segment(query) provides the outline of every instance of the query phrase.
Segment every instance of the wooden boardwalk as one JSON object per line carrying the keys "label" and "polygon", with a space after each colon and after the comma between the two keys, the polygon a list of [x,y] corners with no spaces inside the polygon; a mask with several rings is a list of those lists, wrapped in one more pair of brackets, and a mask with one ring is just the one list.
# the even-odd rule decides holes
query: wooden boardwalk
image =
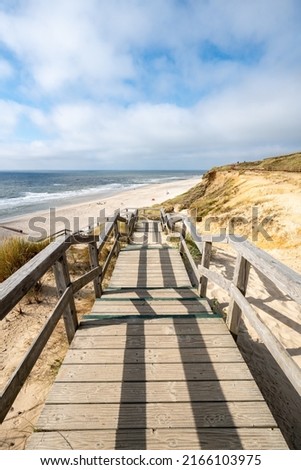
{"label": "wooden boardwalk", "polygon": [[192,287],[181,257],[177,250],[166,247],[158,223],[139,223],[133,237],[133,243],[120,252],[109,287],[95,303],[91,313],[81,323],[49,395],[37,425],[37,430],[29,440],[28,449],[282,449],[288,448],[252,376],[222,318],[212,312],[207,301],[199,298]]}

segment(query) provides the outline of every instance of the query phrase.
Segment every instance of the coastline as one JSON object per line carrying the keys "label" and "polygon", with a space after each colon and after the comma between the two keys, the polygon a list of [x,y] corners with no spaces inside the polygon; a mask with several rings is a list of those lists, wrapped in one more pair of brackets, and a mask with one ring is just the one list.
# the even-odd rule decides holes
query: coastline
{"label": "coastline", "polygon": [[121,191],[113,195],[98,197],[93,197],[87,201],[64,206],[54,207],[55,211],[39,211],[26,214],[23,216],[4,220],[0,222],[0,226],[2,225],[12,229],[22,231],[20,233],[4,229],[0,227],[0,240],[14,236],[28,236],[34,238],[41,238],[42,233],[52,234],[65,228],[72,231],[76,231],[90,225],[100,217],[109,216],[117,209],[146,207],[161,203],[168,199],[183,193],[197,184],[201,179],[202,175],[198,178],[196,177],[183,180],[177,180],[169,182],[149,184],[139,188],[133,188]]}

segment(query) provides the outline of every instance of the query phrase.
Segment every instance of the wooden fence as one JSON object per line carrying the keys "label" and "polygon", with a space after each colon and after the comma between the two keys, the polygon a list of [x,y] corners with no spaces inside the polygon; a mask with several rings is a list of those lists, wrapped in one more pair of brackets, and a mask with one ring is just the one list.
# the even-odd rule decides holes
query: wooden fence
{"label": "wooden fence", "polygon": [[[161,209],[161,221],[163,228],[169,232],[177,232],[180,239],[179,248],[181,253],[185,255],[188,262],[193,283],[198,289],[199,294],[202,298],[206,296],[208,279],[228,293],[230,300],[226,322],[235,339],[238,334],[242,315],[246,317],[276,361],[299,394],[301,395],[301,370],[293,359],[267,326],[262,321],[245,296],[247,288],[250,268],[252,266],[258,270],[285,294],[301,305],[301,275],[297,273],[248,241],[240,239],[232,235],[199,235],[194,224],[186,217],[179,215],[165,213],[164,209]],[[236,260],[233,278],[229,280],[217,272],[210,270],[210,260],[213,243],[227,243],[236,251]],[[186,241],[186,234],[189,234],[201,254],[201,263],[197,266],[188,248]]]}
{"label": "wooden fence", "polygon": [[[71,343],[78,325],[77,315],[74,300],[74,295],[87,284],[93,281],[94,285],[95,296],[100,297],[102,293],[102,282],[114,254],[118,255],[119,247],[119,241],[121,234],[117,223],[124,222],[126,229],[126,236],[130,237],[138,216],[137,210],[125,210],[121,215],[119,210],[113,217],[107,219],[103,232],[98,236],[91,234],[84,236],[80,232],[58,238],[0,285],[0,320],[4,319],[7,315],[41,278],[49,269],[53,267],[59,299],[54,309],[19,365],[1,393],[0,398],[0,422],[2,422],[40,355],[61,317],[63,317],[68,341]],[[71,283],[66,253],[69,247],[76,244],[87,244],[89,248],[90,266],[91,270]],[[103,265],[99,266],[99,256],[105,244],[111,236],[113,240],[113,245]]]}

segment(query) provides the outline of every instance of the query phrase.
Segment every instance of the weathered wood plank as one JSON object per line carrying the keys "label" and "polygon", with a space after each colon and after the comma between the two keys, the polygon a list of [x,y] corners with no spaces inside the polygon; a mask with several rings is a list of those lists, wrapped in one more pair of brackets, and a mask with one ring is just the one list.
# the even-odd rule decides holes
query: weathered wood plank
{"label": "weathered wood plank", "polygon": [[189,383],[182,381],[147,382],[147,384],[140,382],[127,382],[77,383],[79,382],[72,383],[56,382],[53,386],[47,398],[47,404],[63,404],[122,403],[158,403],[181,402],[232,401],[234,396],[237,401],[263,401],[263,398],[255,382],[251,381],[212,381],[208,382],[202,381],[196,381]]}
{"label": "weathered wood plank", "polygon": [[[210,242],[203,242],[202,253],[201,266],[205,268],[209,269],[211,255],[212,247],[212,243]],[[202,276],[201,279],[199,293],[201,297],[205,297],[207,292],[207,286],[208,280],[206,276]]]}
{"label": "weathered wood plank", "polygon": [[176,306],[180,305],[189,307],[194,305],[195,306],[199,305],[204,306],[210,306],[207,300],[196,297],[192,298],[177,298],[154,298],[150,297],[146,298],[132,298],[128,296],[125,298],[118,299],[114,298],[110,298],[109,296],[104,297],[104,296],[100,299],[96,299],[95,304],[101,306],[99,305],[104,305],[125,306],[126,304],[139,305],[157,305],[162,306],[166,305]]}
{"label": "weathered wood plank", "polygon": [[[65,291],[71,284],[68,266],[67,262],[66,253],[63,253],[61,257],[54,263],[53,268],[54,273],[56,282],[57,289],[59,297],[61,297]],[[63,313],[63,318],[69,344],[71,343],[78,325],[78,322],[75,304],[73,294],[69,299],[69,303],[67,304]]]}
{"label": "weathered wood plank", "polygon": [[[248,281],[250,268],[250,263],[238,253],[233,277],[233,284],[239,289],[241,293],[245,296],[247,288]],[[237,336],[239,332],[239,328],[241,319],[241,309],[231,296],[228,310],[227,319],[227,323],[228,327],[232,334]]]}
{"label": "weathered wood plank", "polygon": [[186,315],[182,316],[168,316],[152,317],[145,319],[144,317],[136,316],[132,316],[124,318],[105,318],[101,316],[97,319],[98,318],[90,319],[92,315],[86,314],[88,315],[83,316],[81,322],[81,326],[84,327],[88,323],[98,325],[113,325],[125,323],[132,324],[143,324],[147,321],[148,324],[164,324],[168,325],[181,324],[200,324],[207,323],[219,325],[220,323],[224,323],[224,320],[220,317],[213,314],[208,315],[203,317]]}
{"label": "weathered wood plank", "polygon": [[58,302],[51,315],[48,319],[35,340],[10,379],[0,397],[0,422],[2,423],[11,406],[24,384],[27,378],[40,355],[44,348],[54,329],[66,308],[72,296],[72,289],[70,286],[64,293]]}
{"label": "weathered wood plank", "polygon": [[[238,449],[253,450],[287,449],[288,448],[279,430],[272,428],[201,428],[197,429],[178,429],[156,429],[152,430],[148,429],[145,432],[145,441],[147,449],[152,450],[234,450]],[[103,430],[84,431],[39,432],[32,435],[28,441],[27,449],[45,450],[54,450],[58,449],[67,450],[73,449],[94,450],[110,450],[116,448],[116,438],[117,434],[115,430]],[[132,429],[130,432],[127,430],[119,430],[118,434],[119,450],[141,450],[141,430]]]}
{"label": "weathered wood plank", "polygon": [[238,348],[190,348],[179,350],[178,348],[164,349],[132,349],[124,356],[124,349],[77,349],[69,350],[64,361],[64,365],[77,364],[106,364],[113,363],[117,364],[140,363],[171,363],[175,364],[180,363],[207,362],[244,362]]}
{"label": "weathered wood plank", "polygon": [[137,314],[159,314],[157,315],[166,314],[192,314],[204,312],[211,312],[211,309],[201,303],[197,304],[187,305],[159,305],[161,304],[141,305],[128,303],[123,305],[99,304],[94,304],[92,309],[92,313],[105,314],[122,314],[126,315]]}
{"label": "weathered wood plank", "polygon": [[113,257],[118,246],[119,235],[116,236],[114,243],[108,256],[103,266],[102,267],[102,276],[105,276],[105,274],[108,268],[112,258]]}
{"label": "weathered wood plank", "polygon": [[79,278],[72,282],[73,292],[75,293],[77,292],[89,283],[91,282],[100,276],[102,272],[102,268],[100,266],[93,269]]}
{"label": "weathered wood plank", "polygon": [[[191,281],[193,285],[198,286],[200,281],[200,274],[192,257],[190,252],[184,239],[182,239],[180,244],[181,250],[184,254],[189,263],[190,269],[191,270],[190,275]],[[182,265],[184,268],[183,264]]]}
{"label": "weathered wood plank", "polygon": [[[92,430],[107,429],[145,429],[145,418],[148,428],[160,429],[179,428],[189,428],[202,427],[206,428],[217,427],[248,427],[261,426],[270,427],[277,426],[265,402],[209,402],[205,403],[196,403],[192,405],[188,403],[169,403],[159,404],[149,403],[146,408],[143,404],[122,404],[122,408],[117,404],[112,404],[108,406],[104,404],[50,405],[46,404],[37,423],[37,429],[42,430],[69,430],[88,429]],[[122,419],[118,418],[122,412]]]}
{"label": "weathered wood plank", "polygon": [[147,282],[127,282],[125,279],[123,283],[120,282],[122,281],[112,281],[111,279],[110,284],[109,283],[110,288],[121,288],[119,287],[128,288],[151,288],[155,287],[158,288],[173,287],[184,288],[191,287],[191,284],[187,282],[180,282],[176,281],[170,282],[164,282],[160,281],[156,282],[155,280]]}
{"label": "weathered wood plank", "polygon": [[70,244],[69,242],[69,238],[63,237],[52,243],[38,254],[15,273],[0,285],[0,320],[2,320],[11,310],[47,271],[59,257],[63,254]]}
{"label": "weathered wood plank", "polygon": [[235,242],[235,238],[229,237],[229,244],[248,261],[252,266],[256,268],[262,273],[287,295],[289,295],[292,299],[301,304],[301,275],[274,258],[269,254],[247,241],[242,242]]}
{"label": "weathered wood plank", "polygon": [[231,281],[227,280],[224,276],[201,265],[199,265],[198,268],[201,274],[206,277],[209,280],[216,284],[230,294]]}
{"label": "weathered wood plank", "polygon": [[79,328],[77,332],[77,337],[90,336],[124,336],[129,335],[133,336],[148,335],[162,336],[191,335],[205,335],[209,334],[214,335],[228,335],[228,330],[225,324],[216,324],[206,323],[202,325],[198,325],[197,323],[169,325],[159,324],[149,324],[147,322],[143,325],[139,324],[137,325],[133,324],[129,326],[125,323],[118,325],[93,325],[86,324]]}
{"label": "weathered wood plank", "polygon": [[131,382],[142,381],[181,381],[185,380],[189,381],[202,380],[206,381],[211,380],[251,380],[252,376],[247,366],[243,363],[191,363],[186,365],[182,363],[172,368],[170,364],[138,364],[103,364],[91,365],[87,364],[77,365],[76,364],[68,365],[63,364],[60,369],[57,380],[63,382],[104,382],[109,381],[114,382],[127,381]]}
{"label": "weathered wood plank", "polygon": [[243,313],[257,332],[259,336],[276,361],[285,374],[299,394],[301,396],[301,369],[276,337],[272,333],[259,317],[253,308],[236,286],[231,286],[231,293],[235,301],[241,309]]}
{"label": "weathered wood plank", "polygon": [[178,346],[182,348],[208,347],[233,347],[234,341],[229,333],[224,335],[184,335],[159,337],[155,336],[148,336],[144,337],[140,336],[130,336],[126,337],[122,336],[91,336],[85,337],[76,335],[70,346],[73,349],[81,349],[85,348],[89,349],[100,348],[124,348],[126,344],[127,349],[134,348],[174,348]]}
{"label": "weathered wood plank", "polygon": [[[99,254],[96,242],[92,242],[94,243],[89,244],[89,253],[91,269],[99,268],[99,258],[98,254]],[[101,270],[100,270],[93,279],[94,286],[95,298],[97,298],[101,297],[102,292],[101,283],[102,279],[101,274]]]}
{"label": "weathered wood plank", "polygon": [[142,298],[163,298],[163,297],[184,299],[188,297],[193,297],[198,298],[196,292],[191,288],[181,289],[168,288],[162,289],[137,289],[132,289],[112,290],[105,290],[102,297],[103,299],[108,298],[135,298],[133,297]]}

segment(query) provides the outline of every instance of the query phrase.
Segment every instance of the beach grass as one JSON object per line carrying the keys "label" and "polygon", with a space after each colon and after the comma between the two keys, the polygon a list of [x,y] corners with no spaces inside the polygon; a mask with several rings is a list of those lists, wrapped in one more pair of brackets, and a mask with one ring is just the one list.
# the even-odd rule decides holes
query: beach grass
{"label": "beach grass", "polygon": [[30,242],[24,239],[20,238],[9,238],[1,243],[0,248],[0,282],[2,282],[10,276],[25,264],[48,245],[50,241],[36,242]]}

